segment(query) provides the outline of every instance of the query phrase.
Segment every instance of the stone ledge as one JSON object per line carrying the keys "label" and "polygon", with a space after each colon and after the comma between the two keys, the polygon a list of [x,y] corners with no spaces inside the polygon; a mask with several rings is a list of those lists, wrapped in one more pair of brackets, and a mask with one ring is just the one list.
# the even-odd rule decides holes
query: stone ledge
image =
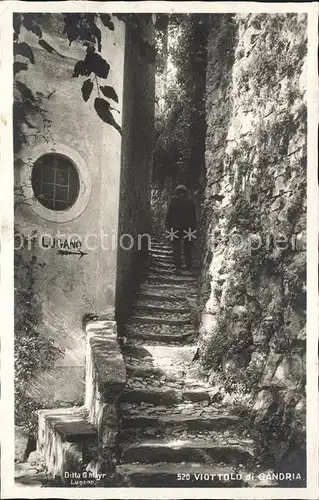
{"label": "stone ledge", "polygon": [[99,332],[108,334],[109,335],[116,335],[116,325],[115,321],[107,320],[97,320],[95,321],[91,321],[87,323],[85,328],[87,334],[95,332]]}
{"label": "stone ledge", "polygon": [[112,393],[113,395],[120,394],[124,388],[126,381],[126,373],[124,361],[119,345],[116,333],[116,326],[115,322],[109,321],[97,321],[93,323],[89,323],[86,327],[88,346],[89,351],[88,356],[91,354],[94,366],[98,379],[99,389],[106,397]]}
{"label": "stone ledge", "polygon": [[97,431],[88,421],[84,415],[82,406],[77,408],[71,408],[44,410],[39,410],[39,425],[37,449],[43,458],[47,467],[48,473],[54,478],[61,478],[63,482],[64,471],[80,471],[82,466],[82,462],[88,449],[97,445]]}
{"label": "stone ledge", "polygon": [[42,415],[46,422],[55,432],[59,433],[64,441],[74,442],[89,438],[96,436],[97,431],[81,414],[80,409],[71,410],[67,409],[55,409],[51,410],[40,410],[40,414]]}
{"label": "stone ledge", "polygon": [[116,329],[116,323],[113,321],[92,321],[86,325],[87,341],[86,370],[86,392],[85,405],[89,413],[89,419],[92,424],[97,427],[99,434],[103,425],[104,416],[107,412],[107,406],[114,403],[123,391],[126,383],[126,373],[124,360],[119,346]]}

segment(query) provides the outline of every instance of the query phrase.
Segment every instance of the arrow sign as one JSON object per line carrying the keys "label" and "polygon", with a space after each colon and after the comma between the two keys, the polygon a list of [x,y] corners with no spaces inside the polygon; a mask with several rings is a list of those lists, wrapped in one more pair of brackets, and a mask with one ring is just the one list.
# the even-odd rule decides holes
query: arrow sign
{"label": "arrow sign", "polygon": [[58,254],[63,255],[80,255],[79,259],[80,257],[80,260],[83,256],[89,254],[86,252],[84,252],[80,250],[76,251],[76,252],[68,250],[58,250]]}

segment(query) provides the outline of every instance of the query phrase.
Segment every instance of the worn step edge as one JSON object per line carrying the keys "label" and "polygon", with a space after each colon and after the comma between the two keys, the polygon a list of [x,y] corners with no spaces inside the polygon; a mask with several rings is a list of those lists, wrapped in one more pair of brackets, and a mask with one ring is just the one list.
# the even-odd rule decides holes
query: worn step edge
{"label": "worn step edge", "polygon": [[[198,390],[182,389],[178,390],[168,389],[164,390],[157,387],[152,387],[148,389],[143,389],[145,388],[127,386],[123,394],[123,397],[126,402],[137,402],[135,403],[147,402],[153,404],[159,404],[159,401],[167,401],[167,404],[174,404],[186,402],[191,402],[196,403],[211,400],[211,394],[205,389]],[[138,372],[134,372],[135,378],[143,378],[147,374],[138,375]],[[157,398],[159,398],[157,402]]]}
{"label": "worn step edge", "polygon": [[219,442],[218,443],[205,441],[175,440],[168,441],[156,440],[150,440],[129,445],[123,450],[121,459],[122,463],[137,462],[149,463],[160,462],[200,462],[207,463],[217,461],[228,463],[240,463],[253,461],[254,453],[252,446],[231,445],[231,444]]}
{"label": "worn step edge", "polygon": [[150,273],[152,273],[155,275],[159,275],[163,274],[169,276],[175,277],[196,278],[196,280],[198,276],[198,272],[194,270],[182,269],[180,275],[176,275],[176,272],[174,266],[170,266],[170,268],[167,266],[154,265],[154,263],[152,263],[152,265],[148,268]]}
{"label": "worn step edge", "polygon": [[189,313],[190,309],[188,306],[165,306],[156,304],[152,304],[139,300],[141,301],[136,301],[134,305],[135,307],[140,309],[144,309],[148,311],[160,312],[175,313]]}
{"label": "worn step edge", "polygon": [[196,284],[197,280],[197,278],[192,276],[176,275],[171,275],[173,276],[167,275],[163,276],[160,274],[149,274],[148,277],[149,280],[162,280],[167,282],[167,284],[171,284],[177,283],[175,284],[185,283],[189,283]]}
{"label": "worn step edge", "polygon": [[174,359],[174,361],[191,361],[193,357],[197,350],[197,346],[184,346],[180,347],[172,346],[165,346],[155,347],[150,345],[144,344],[143,347],[138,347],[130,345],[123,347],[123,352],[127,355],[132,356],[136,358],[142,358],[145,360],[153,360],[154,356],[157,358]]}
{"label": "worn step edge", "polygon": [[126,330],[126,337],[130,339],[136,339],[146,341],[173,342],[182,343],[193,337],[196,333],[195,331],[191,331],[181,334],[152,333],[147,331],[145,331],[138,329],[131,328]]}
{"label": "worn step edge", "polygon": [[[156,290],[165,292],[175,294],[178,292],[184,292],[183,295],[185,297],[189,296],[190,290],[186,287],[178,283],[156,283],[158,284],[144,282],[140,287],[141,293],[142,291],[151,289],[152,290],[156,289]],[[196,291],[194,290],[193,294],[195,295]]]}
{"label": "worn step edge", "polygon": [[131,317],[132,321],[134,321],[139,322],[143,324],[148,324],[153,325],[151,324],[176,325],[187,325],[191,323],[191,319],[190,317],[182,318],[167,318],[159,316],[143,316],[135,315]]}
{"label": "worn step edge", "polygon": [[171,254],[166,254],[154,253],[154,252],[150,254],[150,261],[153,262],[158,262],[167,264],[172,265],[174,264],[173,256],[172,252]]}
{"label": "worn step edge", "polygon": [[123,416],[122,421],[123,429],[131,429],[153,427],[165,428],[166,426],[181,427],[193,430],[222,430],[233,427],[238,423],[239,419],[236,415],[221,415],[219,414],[207,416],[189,416],[181,414],[179,415],[157,415],[140,414],[136,416]]}
{"label": "worn step edge", "polygon": [[144,291],[146,292],[140,292],[139,296],[140,300],[152,300],[165,301],[170,302],[185,301],[185,295],[171,295],[173,296],[168,295],[168,296],[164,295],[154,292],[150,292]]}
{"label": "worn step edge", "polygon": [[168,261],[168,259],[163,260],[154,256],[151,259],[150,267],[158,267],[162,269],[167,269],[174,270],[174,265],[173,260]]}
{"label": "worn step edge", "polygon": [[151,242],[150,248],[152,249],[156,248],[157,249],[165,249],[172,250],[171,244],[170,246],[167,242],[157,242],[153,240]]}
{"label": "worn step edge", "polygon": [[[127,386],[124,392],[124,397],[128,397],[137,402],[149,402],[153,404],[157,404],[156,397],[158,397],[162,400],[166,400],[173,404],[185,402],[191,402],[196,403],[204,401],[210,401],[212,395],[205,388],[198,390],[193,390],[181,388],[180,390],[170,389],[166,389],[155,387],[151,387],[146,389],[138,387]],[[135,378],[139,378],[136,374]]]}
{"label": "worn step edge", "polygon": [[140,367],[130,363],[131,364],[127,363],[125,365],[127,374],[130,376],[134,375],[136,377],[149,377],[155,375],[162,376],[164,371],[159,368],[155,367]]}
{"label": "worn step edge", "polygon": [[151,247],[149,251],[150,253],[150,255],[158,255],[173,256],[173,252],[172,249],[168,248],[153,247],[153,248]]}
{"label": "worn step edge", "polygon": [[153,404],[159,404],[165,406],[169,406],[183,402],[181,393],[173,389],[169,390],[160,390],[153,388],[152,390],[126,387],[126,388],[121,397],[121,402],[138,403],[143,402]]}

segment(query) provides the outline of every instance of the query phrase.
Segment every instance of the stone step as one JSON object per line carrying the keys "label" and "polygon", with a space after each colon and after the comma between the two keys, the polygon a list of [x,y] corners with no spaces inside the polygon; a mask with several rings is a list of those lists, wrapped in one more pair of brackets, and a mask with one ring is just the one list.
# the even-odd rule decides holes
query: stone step
{"label": "stone step", "polygon": [[139,296],[140,300],[147,301],[165,301],[174,303],[175,302],[181,301],[185,302],[185,295],[166,295],[165,292],[156,292],[156,288],[151,289],[153,290],[142,292],[140,292]]}
{"label": "stone step", "polygon": [[147,378],[148,377],[157,376],[159,377],[163,375],[163,372],[161,368],[156,366],[153,366],[149,364],[143,364],[143,366],[141,366],[127,362],[126,363],[126,371],[129,377],[130,376],[143,377]]}
{"label": "stone step", "polygon": [[150,254],[159,255],[173,255],[173,252],[171,247],[155,246],[151,246],[150,250]]}
{"label": "stone step", "polygon": [[141,310],[145,311],[156,312],[160,312],[172,314],[175,313],[186,314],[190,312],[190,310],[188,306],[184,306],[178,305],[180,306],[168,305],[162,305],[154,303],[155,302],[152,303],[144,301],[138,301],[135,303],[135,307]]}
{"label": "stone step", "polygon": [[156,257],[152,257],[151,262],[151,266],[157,267],[160,269],[168,269],[173,271],[175,267],[173,261],[169,261],[168,259],[161,259]]}
{"label": "stone step", "polygon": [[149,269],[150,273],[154,275],[166,275],[174,277],[179,277],[192,278],[197,279],[198,273],[194,271],[191,271],[184,269],[181,270],[181,274],[177,275],[174,267],[173,265],[170,269],[165,267],[161,268],[160,266],[156,266],[152,265]]}
{"label": "stone step", "polygon": [[155,235],[154,233],[151,237],[152,242],[154,242],[156,244],[167,244],[167,241],[164,235],[161,235],[157,233]]}
{"label": "stone step", "polygon": [[180,392],[172,389],[171,390],[167,389],[152,388],[150,389],[137,389],[126,387],[121,397],[121,402],[130,403],[140,403],[140,402],[152,404],[158,404],[166,406],[169,406],[180,403],[182,400],[182,396]]}
{"label": "stone step", "polygon": [[124,345],[122,351],[125,359],[126,369],[128,374],[137,378],[154,376],[170,378],[183,376],[189,369],[197,349],[197,346],[157,346],[145,344],[141,346]]}
{"label": "stone step", "polygon": [[138,429],[153,428],[161,430],[171,431],[174,429],[199,430],[197,431],[208,430],[222,430],[232,428],[239,422],[239,418],[235,415],[219,414],[204,414],[200,416],[196,415],[174,414],[156,414],[156,408],[155,406],[152,414],[145,413],[130,415],[124,414],[122,420],[122,425],[123,429]]}
{"label": "stone step", "polygon": [[254,452],[253,443],[245,443],[245,445],[224,443],[222,440],[209,442],[207,439],[200,441],[170,439],[168,440],[150,440],[128,444],[123,450],[121,459],[122,463],[138,462],[143,463],[168,462],[180,463],[181,462],[191,462],[207,464],[217,462],[222,462],[228,464],[244,464],[251,463],[254,458]]}
{"label": "stone step", "polygon": [[160,316],[133,315],[131,319],[134,321],[147,325],[153,325],[157,324],[162,325],[186,325],[190,324],[191,320],[190,317],[181,318],[177,317],[170,317]]}
{"label": "stone step", "polygon": [[[123,401],[130,403],[146,403],[155,405],[158,404],[163,404],[170,405],[182,403],[187,403],[210,402],[212,395],[209,391],[204,388],[200,389],[178,388],[173,389],[165,387],[168,383],[167,380],[172,380],[172,376],[173,372],[164,372],[163,369],[161,373],[164,377],[162,380],[162,386],[154,385],[153,386],[151,377],[147,380],[142,368],[140,368],[140,375],[138,372],[138,367],[135,373],[132,364],[131,366],[131,370],[134,375],[134,377],[126,387],[124,392]],[[149,368],[150,377],[155,374],[149,365]],[[177,379],[178,381],[178,373],[182,372],[181,368],[176,370]],[[177,387],[176,383],[170,385]],[[160,373],[159,368],[157,366],[158,374]]]}
{"label": "stone step", "polygon": [[136,337],[141,335],[141,338],[147,339],[145,336],[149,335],[153,338],[158,338],[161,336],[166,336],[168,335],[174,338],[183,336],[185,338],[191,335],[196,335],[196,331],[194,327],[190,324],[184,325],[175,325],[155,324],[151,325],[139,322],[135,320],[131,319],[124,327],[124,334],[128,337],[132,336]]}
{"label": "stone step", "polygon": [[173,265],[173,254],[171,253],[157,253],[153,251],[150,254],[151,261],[157,262],[166,263],[170,265]]}
{"label": "stone step", "polygon": [[152,239],[151,242],[151,248],[157,249],[161,249],[172,250],[172,248],[171,244],[168,243],[168,241],[162,242],[157,242],[156,240]]}
{"label": "stone step", "polygon": [[126,481],[126,486],[141,487],[210,487],[208,488],[217,487],[223,488],[228,487],[241,487],[244,485],[239,473],[236,479],[236,469],[225,464],[221,465],[206,465],[199,463],[173,464],[173,465],[166,462],[159,462],[161,463],[149,464],[130,463],[119,465],[116,469],[117,473],[124,477]]}
{"label": "stone step", "polygon": [[126,330],[127,337],[145,341],[159,342],[165,344],[170,343],[174,343],[181,344],[186,342],[195,335],[195,331],[190,331],[186,333],[181,334],[159,333],[154,333],[150,330],[148,331],[142,330],[138,328],[130,328]]}
{"label": "stone step", "polygon": [[178,275],[166,276],[162,276],[158,274],[149,274],[147,278],[147,282],[150,283],[155,283],[171,285],[182,285],[180,284],[189,285],[193,285],[195,289],[197,282],[197,278],[190,276]]}
{"label": "stone step", "polygon": [[[188,371],[192,371],[192,361],[180,362],[167,358],[163,358],[158,362],[154,363],[150,360],[146,359],[130,358],[124,352],[124,356],[130,368],[132,375],[125,388],[125,392],[130,395],[127,397],[133,402],[140,403],[157,404],[152,393],[164,393],[164,400],[168,390],[168,399],[171,400],[171,389],[175,392],[176,405],[180,403],[188,405],[192,403],[205,403],[206,406],[211,403],[216,395],[216,388],[212,388],[204,382],[191,380],[185,383],[181,378]],[[151,375],[147,376],[143,373],[144,367]],[[165,348],[165,346],[153,346],[154,348],[159,347]],[[161,375],[158,377],[155,376],[156,373]],[[178,348],[177,345],[172,347]],[[141,370],[141,375],[138,374]]]}
{"label": "stone step", "polygon": [[149,293],[149,292],[158,294],[165,295],[165,297],[178,297],[178,299],[184,299],[190,296],[196,297],[197,293],[195,288],[192,290],[188,287],[182,284],[177,284],[175,283],[171,284],[159,283],[155,284],[149,283],[142,283],[140,290],[141,293]]}
{"label": "stone step", "polygon": [[195,294],[197,291],[195,287],[194,287],[190,290],[189,286],[185,286],[184,279],[182,282],[178,282],[175,280],[170,280],[165,277],[165,278],[167,282],[155,283],[156,284],[153,283],[145,282],[141,284],[141,291],[143,291],[144,287],[152,287],[158,291],[159,291],[171,294],[181,293],[185,296],[186,295],[187,297],[189,293]]}
{"label": "stone step", "polygon": [[166,360],[169,359],[173,360],[173,362],[185,362],[190,363],[192,360],[197,350],[197,346],[157,346],[149,345],[146,343],[141,346],[137,346],[131,345],[123,346],[122,353],[123,351],[124,356],[134,356],[138,360],[150,360],[157,361],[161,363]]}

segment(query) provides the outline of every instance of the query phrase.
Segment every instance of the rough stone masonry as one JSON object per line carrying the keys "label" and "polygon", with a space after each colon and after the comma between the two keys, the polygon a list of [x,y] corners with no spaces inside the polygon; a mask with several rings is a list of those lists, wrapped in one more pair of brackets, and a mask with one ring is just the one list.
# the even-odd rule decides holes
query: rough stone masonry
{"label": "rough stone masonry", "polygon": [[305,337],[306,311],[305,277],[306,273],[306,121],[307,113],[305,92],[306,88],[307,16],[302,14],[267,15],[239,15],[212,16],[208,42],[206,92],[207,135],[206,140],[206,185],[201,220],[205,220],[203,232],[207,234],[201,279],[202,320],[201,329],[201,353],[203,362],[211,369],[212,377],[220,370],[226,377],[241,380],[249,387],[256,386],[254,407],[255,421],[268,435],[267,446],[280,464],[300,463],[300,450],[305,448]]}

